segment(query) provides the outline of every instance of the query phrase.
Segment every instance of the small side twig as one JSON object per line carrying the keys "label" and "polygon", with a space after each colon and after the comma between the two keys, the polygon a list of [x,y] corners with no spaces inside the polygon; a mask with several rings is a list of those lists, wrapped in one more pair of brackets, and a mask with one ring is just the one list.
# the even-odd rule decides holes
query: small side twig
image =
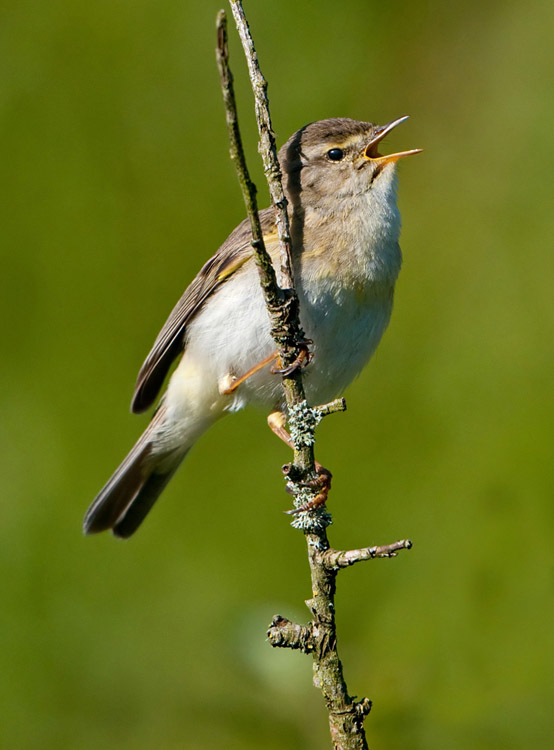
{"label": "small side twig", "polygon": [[313,653],[315,646],[314,641],[312,624],[308,625],[299,625],[279,615],[275,615],[270,625],[267,633],[268,639],[273,647],[284,647],[294,649],[298,649],[306,653]]}
{"label": "small side twig", "polygon": [[355,563],[377,558],[387,558],[396,557],[399,551],[405,549],[411,549],[413,545],[410,540],[403,540],[387,545],[376,546],[346,551],[339,551],[331,549],[326,551],[323,562],[326,567],[331,570],[336,570],[354,565]]}

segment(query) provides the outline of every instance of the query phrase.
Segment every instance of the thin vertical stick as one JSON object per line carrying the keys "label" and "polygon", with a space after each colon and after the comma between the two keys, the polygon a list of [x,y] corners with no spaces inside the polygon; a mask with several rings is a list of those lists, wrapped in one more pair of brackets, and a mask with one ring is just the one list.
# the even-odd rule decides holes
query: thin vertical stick
{"label": "thin vertical stick", "polygon": [[[216,53],[222,86],[230,143],[230,154],[236,168],[253,233],[252,245],[270,318],[272,335],[276,343],[280,358],[284,366],[290,365],[298,356],[298,342],[304,338],[300,324],[297,295],[293,287],[283,289],[278,286],[271,260],[265,246],[259,218],[256,197],[256,189],[250,178],[245,159],[238,124],[232,74],[229,67],[225,11],[220,11],[217,18],[217,32],[218,42]],[[264,167],[276,209],[277,221],[281,237],[281,274],[288,284],[292,284],[292,272],[289,224],[274,136],[271,126],[266,89],[267,85],[260,71],[256,55],[255,59],[247,57],[256,97],[256,112],[260,138],[259,148],[264,162]],[[291,479],[302,480],[315,475],[315,465],[313,443],[305,443],[295,448],[293,462],[294,470]],[[291,408],[306,403],[300,368],[283,377],[283,385],[287,406],[291,414]],[[241,23],[239,29],[244,48],[255,56],[255,52],[242,7],[233,0],[231,4],[237,23]]]}
{"label": "thin vertical stick", "polygon": [[267,82],[262,74],[250,30],[241,2],[237,0],[230,0],[231,8],[246,57],[255,100],[255,108],[260,138],[259,150],[263,161],[265,175],[268,183],[271,198],[276,210],[277,227],[281,246],[281,286],[285,289],[293,289],[294,285],[289,218],[287,212],[287,203],[282,184],[282,177],[277,156],[275,136],[272,128],[267,91]]}
{"label": "thin vertical stick", "polygon": [[[313,595],[306,603],[312,615],[309,625],[297,625],[280,616],[275,616],[267,634],[272,646],[299,649],[314,656],[314,684],[321,689],[328,711],[330,732],[335,750],[368,750],[363,723],[372,705],[367,698],[357,701],[349,695],[338,653],[334,603],[337,572],[360,561],[381,557],[394,557],[399,550],[412,547],[409,541],[351,551],[331,550],[325,530],[331,519],[324,509],[300,514],[293,524],[302,529],[306,537]],[[252,244],[271,323],[271,331],[283,363],[290,364],[296,355],[298,342],[302,340],[297,297],[294,289],[290,231],[285,197],[270,118],[266,82],[261,73],[256,52],[240,0],[229,0],[246,56],[256,103],[256,117],[260,134],[260,149],[273,203],[276,208],[281,250],[281,276],[283,289],[279,287],[273,267],[265,246],[258,213],[255,187],[249,177],[239,132],[232,75],[229,67],[225,13],[221,10],[217,18],[217,55],[230,140],[230,153],[236,168],[252,228],[253,237]],[[309,496],[318,493],[303,486],[307,479],[316,475],[313,447],[315,426],[322,417],[346,408],[343,398],[323,407],[312,408],[306,403],[301,372],[299,368],[291,374],[282,377],[294,445],[294,462],[287,470],[291,484]]]}

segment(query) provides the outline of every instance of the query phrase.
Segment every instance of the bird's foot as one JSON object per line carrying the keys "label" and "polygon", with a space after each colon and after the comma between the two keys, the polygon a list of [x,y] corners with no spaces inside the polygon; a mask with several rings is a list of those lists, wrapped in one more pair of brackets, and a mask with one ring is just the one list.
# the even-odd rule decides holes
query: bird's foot
{"label": "bird's foot", "polygon": [[[318,490],[318,494],[311,500],[296,508],[284,512],[290,515],[295,515],[320,508],[325,505],[331,488],[332,473],[316,461],[315,464],[316,471],[318,476],[315,479],[304,482],[298,482],[299,486],[308,488]],[[283,473],[287,474],[290,470],[290,464],[283,466]]]}
{"label": "bird's foot", "polygon": [[297,370],[308,365],[310,362],[313,356],[308,347],[314,342],[309,339],[302,339],[297,345],[299,352],[294,361],[288,366],[284,368],[281,366],[280,357],[277,362],[271,366],[271,373],[286,376],[293,374]]}

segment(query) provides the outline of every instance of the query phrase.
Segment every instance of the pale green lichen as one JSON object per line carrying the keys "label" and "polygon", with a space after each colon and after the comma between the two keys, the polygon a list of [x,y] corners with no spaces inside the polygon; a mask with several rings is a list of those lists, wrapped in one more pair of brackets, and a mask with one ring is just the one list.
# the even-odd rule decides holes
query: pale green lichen
{"label": "pale green lichen", "polygon": [[[301,511],[295,514],[291,524],[295,528],[303,530],[304,532],[315,533],[321,532],[332,523],[332,516],[322,507]],[[293,491],[295,496],[294,503],[296,509],[299,509],[311,502],[314,498],[316,494],[313,489],[306,487],[299,487],[292,483],[287,484]]]}
{"label": "pale green lichen", "polygon": [[323,417],[321,410],[317,407],[310,407],[305,399],[293,405],[288,408],[288,421],[290,434],[296,449],[313,445],[315,441],[314,432],[316,427]]}
{"label": "pale green lichen", "polygon": [[320,509],[313,509],[315,510],[302,511],[295,515],[291,525],[294,528],[299,529],[307,533],[317,534],[323,532],[328,526],[332,524],[332,517],[327,511]]}

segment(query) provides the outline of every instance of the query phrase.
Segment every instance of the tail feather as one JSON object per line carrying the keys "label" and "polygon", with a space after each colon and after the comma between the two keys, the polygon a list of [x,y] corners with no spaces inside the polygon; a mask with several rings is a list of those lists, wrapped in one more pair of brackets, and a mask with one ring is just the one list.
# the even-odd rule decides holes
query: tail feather
{"label": "tail feather", "polygon": [[166,414],[163,405],[156,413],[148,427],[126,458],[96,497],[85,515],[83,527],[85,535],[112,529],[116,536],[124,538],[131,536],[141,523],[175,472],[185,454],[185,450],[176,456],[168,465],[167,456],[154,456],[152,452],[152,441]]}
{"label": "tail feather", "polygon": [[112,529],[118,520],[139,493],[146,480],[145,469],[151,450],[151,445],[140,446],[138,442],[125,460],[98,494],[85,515],[83,529],[85,534],[90,534]]}
{"label": "tail feather", "polygon": [[129,538],[138,528],[173,475],[179,464],[177,464],[173,470],[164,474],[152,473],[142,485],[137,493],[113,526],[113,534],[120,538]]}

